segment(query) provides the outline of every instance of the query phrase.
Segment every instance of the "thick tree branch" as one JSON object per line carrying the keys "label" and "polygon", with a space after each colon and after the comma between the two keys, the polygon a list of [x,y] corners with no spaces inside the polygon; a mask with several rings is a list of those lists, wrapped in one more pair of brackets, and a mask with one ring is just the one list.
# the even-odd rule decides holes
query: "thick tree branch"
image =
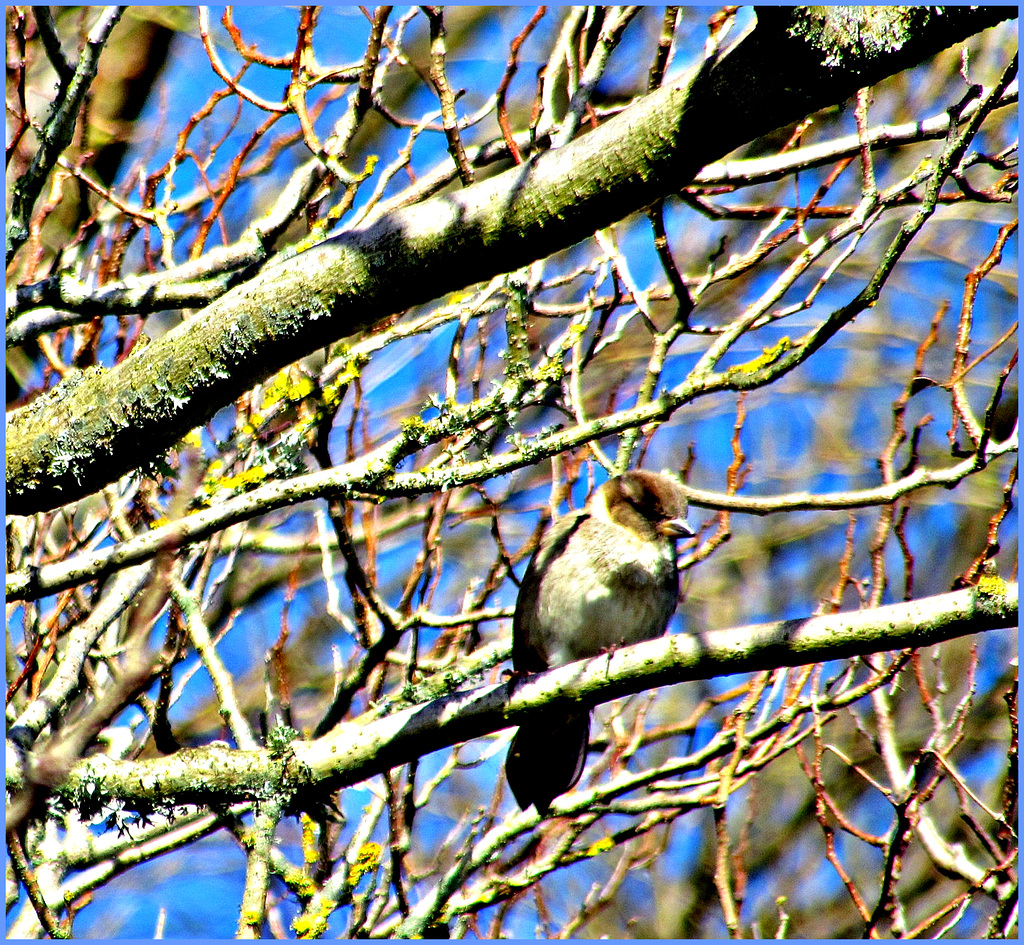
{"label": "thick tree branch", "polygon": [[727,53],[645,97],[591,133],[516,168],[453,194],[440,196],[349,231],[267,269],[110,371],[95,369],[76,375],[11,417],[7,433],[8,513],[28,514],[79,499],[135,468],[141,458],[156,458],[220,407],[281,367],[391,313],[541,258],[679,189],[702,167],[739,145],[827,105],[843,101],[859,88],[913,65],[976,32],[1014,15],[1014,7],[953,8],[868,8],[855,16],[834,8],[760,9],[757,28]]}
{"label": "thick tree branch", "polygon": [[660,638],[531,677],[510,693],[508,684],[491,685],[450,695],[370,721],[345,722],[319,740],[292,742],[288,750],[235,751],[217,747],[184,750],[163,759],[118,762],[100,754],[80,761],[59,792],[76,804],[98,797],[121,801],[130,808],[257,799],[282,790],[297,792],[319,783],[334,789],[361,781],[439,749],[518,724],[543,707],[562,705],[595,705],[657,686],[785,666],[796,666],[889,650],[929,646],[958,637],[1015,626],[1018,616],[1018,584],[985,577],[979,587],[875,609]]}

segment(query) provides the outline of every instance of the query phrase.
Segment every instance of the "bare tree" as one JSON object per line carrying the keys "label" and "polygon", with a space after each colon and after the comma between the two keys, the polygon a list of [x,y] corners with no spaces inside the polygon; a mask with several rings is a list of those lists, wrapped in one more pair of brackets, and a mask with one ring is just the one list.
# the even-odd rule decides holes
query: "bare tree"
{"label": "bare tree", "polygon": [[[1012,7],[722,9],[705,23],[693,8],[226,8],[218,26],[206,8],[8,8],[7,298],[8,902],[10,936],[125,935],[123,902],[145,908],[146,931],[182,935],[203,914],[203,935],[788,937],[1016,934],[1016,34]],[[580,506],[604,479],[635,467],[679,472],[699,534],[680,545],[681,601],[670,635],[527,679],[508,678],[509,625],[523,568],[555,516]],[[517,811],[500,773],[510,729],[542,708],[597,707],[584,779],[543,817]]]}

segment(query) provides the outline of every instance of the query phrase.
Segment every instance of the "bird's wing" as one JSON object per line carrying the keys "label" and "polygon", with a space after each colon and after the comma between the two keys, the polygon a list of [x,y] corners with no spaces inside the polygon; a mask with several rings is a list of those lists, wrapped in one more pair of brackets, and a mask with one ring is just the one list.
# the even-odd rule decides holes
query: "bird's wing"
{"label": "bird's wing", "polygon": [[535,631],[536,614],[542,581],[552,562],[563,553],[570,538],[584,521],[591,517],[587,511],[581,510],[559,518],[549,529],[527,567],[520,589],[513,618],[513,643],[512,656],[514,669],[520,672],[535,673],[549,669],[548,655],[542,650],[539,635]]}

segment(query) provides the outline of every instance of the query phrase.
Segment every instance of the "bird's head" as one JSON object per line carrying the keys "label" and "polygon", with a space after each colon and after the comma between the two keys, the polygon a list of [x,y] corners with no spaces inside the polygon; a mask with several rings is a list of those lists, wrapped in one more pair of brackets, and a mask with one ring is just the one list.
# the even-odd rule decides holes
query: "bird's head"
{"label": "bird's head", "polygon": [[630,471],[607,481],[596,492],[588,505],[593,516],[619,525],[645,537],[662,536],[671,540],[694,535],[694,531],[686,519],[687,503],[681,486],[677,480],[666,474],[647,471]]}

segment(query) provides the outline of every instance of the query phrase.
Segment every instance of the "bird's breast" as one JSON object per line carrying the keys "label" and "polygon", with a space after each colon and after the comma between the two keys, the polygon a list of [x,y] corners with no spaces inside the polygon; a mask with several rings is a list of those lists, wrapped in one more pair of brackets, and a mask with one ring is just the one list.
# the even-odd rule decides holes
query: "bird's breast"
{"label": "bird's breast", "polygon": [[663,634],[677,602],[677,579],[673,549],[669,543],[642,541],[617,533],[624,530],[596,528],[579,529],[562,553],[551,561],[541,581],[531,629],[547,658],[548,666],[556,666],[597,655],[612,648],[654,638]]}

